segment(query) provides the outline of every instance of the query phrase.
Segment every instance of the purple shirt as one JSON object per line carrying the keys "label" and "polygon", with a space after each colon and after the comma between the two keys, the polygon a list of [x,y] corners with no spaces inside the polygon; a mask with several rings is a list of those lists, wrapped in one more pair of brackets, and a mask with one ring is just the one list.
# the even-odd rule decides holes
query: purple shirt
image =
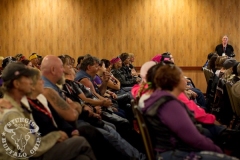
{"label": "purple shirt", "polygon": [[[197,149],[208,151],[212,151],[222,153],[221,149],[217,146],[208,138],[201,134],[197,129],[186,111],[186,109],[178,102],[174,100],[173,100],[166,103],[161,107],[158,110],[158,116],[161,122],[164,124],[173,132],[184,142],[190,146]],[[168,92],[159,90],[156,90],[150,97],[150,98],[144,101],[145,103],[145,108],[143,108],[144,113],[148,108],[149,108],[161,97],[167,95],[172,95]]]}
{"label": "purple shirt", "polygon": [[100,85],[102,84],[102,80],[97,74],[94,78],[94,80],[95,84]]}
{"label": "purple shirt", "polygon": [[0,86],[2,86],[3,82],[3,80],[0,76]]}

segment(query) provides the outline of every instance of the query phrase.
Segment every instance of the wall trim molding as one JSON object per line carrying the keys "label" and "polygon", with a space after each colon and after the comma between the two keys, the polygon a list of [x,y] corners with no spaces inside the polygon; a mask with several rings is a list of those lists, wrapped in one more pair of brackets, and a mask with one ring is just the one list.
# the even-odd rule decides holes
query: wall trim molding
{"label": "wall trim molding", "polygon": [[[178,66],[183,70],[202,70],[202,66]],[[139,66],[135,67],[135,69],[139,71],[141,67],[142,66]]]}

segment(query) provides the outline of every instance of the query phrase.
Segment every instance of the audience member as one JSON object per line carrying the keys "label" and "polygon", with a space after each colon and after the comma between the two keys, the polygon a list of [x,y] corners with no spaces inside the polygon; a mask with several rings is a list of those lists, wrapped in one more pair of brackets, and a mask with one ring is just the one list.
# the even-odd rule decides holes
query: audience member
{"label": "audience member", "polygon": [[39,61],[37,53],[32,53],[29,57],[29,59],[31,62],[34,68],[40,69],[39,65]]}
{"label": "audience member", "polygon": [[[79,136],[79,131],[75,129],[58,115],[58,113],[53,109],[51,105],[43,95],[44,90],[43,81],[41,77],[40,70],[34,69],[35,74],[32,78],[33,82],[32,91],[31,93],[27,95],[29,97],[26,99],[22,99],[22,103],[31,109],[34,121],[35,121],[39,128],[39,132],[40,132],[42,137],[52,132],[56,132],[57,131],[61,133],[62,137],[67,138],[64,140],[60,143],[54,146],[51,150],[52,153],[51,156],[43,157],[43,159],[63,159],[65,160],[74,158],[77,159],[86,159],[92,160],[96,159],[92,150],[90,146],[83,136]],[[59,155],[58,157],[55,155],[57,152],[66,153],[68,154]],[[66,145],[69,144],[71,145]]]}
{"label": "audience member", "polygon": [[[130,91],[131,89],[132,88],[127,89],[126,87],[131,87],[135,84],[139,83],[141,80],[141,79],[137,77],[133,77],[129,71],[128,67],[127,69],[122,68],[122,61],[119,57],[115,57],[117,58],[114,58],[110,61],[112,65],[112,69],[111,72],[114,76],[115,77],[119,80],[121,84],[121,88],[125,87],[125,90]],[[124,56],[124,59],[123,57],[121,58],[126,60]]]}
{"label": "audience member", "polygon": [[79,70],[80,70],[81,63],[84,58],[84,56],[79,56],[77,60],[77,64],[76,69]]}
{"label": "audience member", "polygon": [[205,63],[202,68],[207,68],[210,58],[215,54],[211,52],[212,53],[209,53],[207,57],[207,61]]}
{"label": "audience member", "polygon": [[215,67],[216,71],[215,74],[220,78],[221,78],[225,71],[225,69],[223,67],[224,62],[229,58],[226,56],[218,56],[215,62]]}
{"label": "audience member", "polygon": [[107,84],[108,89],[116,93],[118,93],[118,92],[121,88],[121,86],[120,81],[116,78],[114,76],[111,72],[111,65],[110,61],[106,59],[102,59],[101,62],[104,64],[105,70],[111,74],[110,78]]}
{"label": "audience member", "polygon": [[33,66],[32,67],[32,62],[29,60],[25,59],[20,61],[22,62],[22,63],[27,66],[32,68]]}
{"label": "audience member", "polygon": [[[67,65],[64,69],[62,61],[58,57],[51,55],[47,55],[49,56],[44,57],[41,67],[42,76],[44,83],[44,94],[49,102],[50,102],[54,110],[62,117],[66,120],[69,121],[73,121],[78,120],[80,112],[81,114],[82,112],[82,108],[79,102],[77,101],[73,101],[68,97],[67,96],[64,91],[59,88],[56,84],[61,85],[64,83],[64,70],[71,67],[72,67],[69,61],[67,63],[67,57],[64,61]],[[99,145],[105,146],[104,144],[100,144],[96,143],[92,140],[92,136],[94,136],[98,133],[95,128],[90,126],[90,124],[83,121],[77,121],[77,122],[76,126],[80,133],[80,135],[83,135],[90,142],[92,146],[96,146],[93,148],[98,148]],[[132,156],[133,155],[139,152],[130,152],[133,150],[128,150],[130,151],[125,151]],[[111,135],[107,137],[111,141],[115,142],[116,137],[112,138]],[[77,114],[72,111],[76,111],[77,110]],[[124,147],[128,148],[127,147],[126,144]],[[98,131],[102,133],[99,129]],[[87,127],[87,129],[83,129]],[[104,137],[107,135],[103,135]],[[109,135],[109,133],[106,134]],[[123,152],[123,150],[120,151]],[[99,137],[101,136],[96,136]]]}
{"label": "audience member", "polygon": [[219,55],[218,54],[214,54],[214,56],[213,54],[209,61],[207,66],[207,70],[208,69],[214,73],[216,72],[215,63],[216,60]]}
{"label": "audience member", "polygon": [[[185,90],[187,82],[182,73],[181,69],[171,64],[168,64],[158,68],[155,76],[154,81],[157,87],[161,88],[161,90],[157,89],[157,90],[153,92],[149,99],[145,100],[145,108],[143,109],[143,113],[146,119],[154,147],[156,152],[158,152],[163,159],[188,159],[189,157],[197,159],[201,157],[201,159],[233,159],[230,157],[225,155],[219,154],[222,153],[221,149],[212,142],[212,141],[201,134],[201,126],[197,125],[197,124],[192,113],[184,104],[177,100],[177,96]],[[202,151],[209,151],[207,152],[200,152]]]}
{"label": "audience member", "polygon": [[[15,159],[15,153],[19,153],[20,149],[24,149],[23,150],[29,157],[33,154],[32,150],[35,146],[35,144],[38,139],[39,128],[36,124],[32,118],[31,112],[30,108],[21,103],[24,98],[26,99],[26,95],[32,92],[32,83],[33,85],[32,77],[36,75],[33,69],[28,68],[21,63],[11,63],[5,68],[3,72],[2,77],[4,81],[4,99],[8,100],[11,104],[12,108],[8,109],[4,109],[3,113],[0,118],[2,123],[0,127],[1,134],[2,133],[6,132],[5,137],[9,148],[15,152],[9,153],[1,144],[0,149],[1,153],[0,155],[1,159]],[[46,135],[41,138],[41,143],[36,150],[36,154],[33,155],[33,157],[37,157],[41,156],[42,159],[51,159],[55,158],[64,160],[73,159],[95,160],[93,153],[91,157],[81,156],[82,152],[83,153],[91,152],[91,148],[85,139],[75,138],[67,141],[67,136],[60,131],[52,131]],[[15,128],[13,128],[8,125],[10,121],[15,121],[19,118],[24,118],[28,120],[30,125],[27,127],[24,121],[19,121],[19,126],[26,126],[25,129],[15,129],[14,131],[10,131]],[[25,135],[25,138],[28,138],[27,144],[25,144],[25,148],[20,148],[24,144],[17,144],[20,143],[16,138],[14,143],[12,132],[15,135]],[[83,148],[78,146],[83,142]],[[70,155],[67,153],[69,152],[73,153]],[[56,154],[60,152],[64,154]],[[6,129],[6,126],[11,127]]]}
{"label": "audience member", "polygon": [[138,76],[137,70],[136,72],[134,65],[133,67],[133,64],[134,60],[135,62],[135,57],[133,53],[128,53],[129,55],[129,65],[128,65],[131,70],[131,74],[134,76]]}
{"label": "audience member", "polygon": [[15,59],[20,62],[21,61],[26,59],[24,55],[23,57],[23,54],[20,53],[18,54],[13,58],[17,58]]}
{"label": "audience member", "polygon": [[222,77],[224,79],[227,81],[230,81],[233,77],[235,75],[232,75],[233,70],[232,69],[237,63],[237,61],[236,60],[231,58],[232,59],[227,59],[223,64],[223,69],[224,67],[225,71]]}
{"label": "audience member", "polygon": [[[64,64],[64,71],[66,80],[64,81],[66,82],[63,87],[68,96],[74,98],[76,101],[76,99],[80,99],[81,103],[85,103],[83,110],[84,111],[87,107],[88,109],[86,110],[90,113],[86,117],[80,116],[79,119],[86,121],[92,125],[96,127],[96,129],[100,131],[106,139],[117,151],[117,152],[122,154],[123,155],[128,157],[137,156],[138,153],[135,148],[134,148],[126,141],[113,129],[112,124],[102,120],[101,118],[101,114],[102,110],[100,109],[99,111],[99,106],[105,105],[106,106],[111,106],[112,102],[111,101],[107,101],[105,102],[101,100],[94,96],[90,90],[79,82],[74,81],[75,75],[75,73],[68,64],[68,62],[67,58],[60,57]],[[89,106],[94,108],[93,109],[89,108]],[[89,117],[91,113],[92,117]],[[126,129],[125,132],[129,132]]]}

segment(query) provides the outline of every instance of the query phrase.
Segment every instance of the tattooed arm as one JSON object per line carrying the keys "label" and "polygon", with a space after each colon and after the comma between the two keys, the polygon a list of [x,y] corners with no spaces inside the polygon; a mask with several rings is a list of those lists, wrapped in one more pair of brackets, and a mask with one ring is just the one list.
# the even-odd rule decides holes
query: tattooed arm
{"label": "tattooed arm", "polygon": [[78,112],[65,101],[59,95],[56,91],[50,88],[45,88],[44,91],[44,95],[47,99],[48,101],[56,111],[61,117],[68,121],[73,121],[77,120],[78,116]]}

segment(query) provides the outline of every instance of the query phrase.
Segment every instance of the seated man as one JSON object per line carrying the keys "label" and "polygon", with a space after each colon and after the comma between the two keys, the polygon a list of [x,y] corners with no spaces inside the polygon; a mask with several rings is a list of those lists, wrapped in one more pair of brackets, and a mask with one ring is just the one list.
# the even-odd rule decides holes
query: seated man
{"label": "seated man", "polygon": [[[99,106],[105,105],[104,106],[108,107],[111,106],[111,102],[110,101],[103,101],[97,98],[90,90],[82,84],[73,80],[75,76],[75,73],[71,67],[68,62],[69,60],[68,60],[67,56],[64,57],[60,57],[64,64],[63,65],[64,67],[65,80],[65,84],[63,85],[63,90],[65,90],[65,92],[68,95],[68,97],[71,97],[72,99],[75,99],[76,101],[79,101],[80,103],[83,103],[83,102],[89,106],[84,105],[83,111],[86,109],[86,107],[91,109],[87,109],[87,111],[89,112],[89,115],[91,115],[92,116],[86,119],[85,117],[82,116],[79,117],[80,119],[83,119],[91,124],[101,131],[102,134],[104,134],[104,137],[106,133],[107,130],[107,134],[109,134],[109,127],[110,127],[111,130],[113,135],[119,135],[117,132],[111,129],[112,127],[109,126],[109,123],[106,123],[106,121],[103,121],[101,120],[101,116],[104,116],[106,113],[108,116],[111,116],[112,118],[117,118],[118,123],[121,123],[121,126],[118,125],[117,123],[117,131],[119,131],[119,132],[121,136],[119,136],[119,139],[112,144],[116,147],[117,144],[116,142],[121,143],[122,141],[128,145],[129,145],[128,142],[137,148],[140,148],[141,151],[141,137],[139,135],[134,134],[135,132],[132,131],[131,127],[128,122],[124,119],[121,118],[121,117],[116,117],[117,115],[114,116],[114,114],[109,114],[108,112],[105,112],[103,111],[104,115],[100,113],[102,112],[102,110],[99,108]],[[124,142],[126,138],[128,142]],[[131,151],[132,150],[132,147],[129,146]],[[96,113],[93,112],[93,110],[96,110]],[[122,140],[121,136],[125,139]],[[96,119],[96,118],[99,118],[99,119]],[[92,107],[92,108],[89,108]],[[108,138],[108,137],[105,137]],[[115,123],[116,124],[116,122]],[[129,148],[128,149],[129,150]]]}
{"label": "seated man", "polygon": [[[42,94],[44,90],[43,83],[41,76],[40,71],[36,70],[34,70],[38,72],[38,75],[34,76],[33,79],[33,87],[32,85],[33,90],[31,94],[28,95],[28,101],[23,101],[21,102],[25,104],[30,107],[31,107],[34,120],[40,128],[41,135],[44,135],[50,132],[60,130],[64,132],[68,137],[79,136],[79,133],[81,133],[80,137],[81,136],[82,136],[88,140],[91,145],[92,148],[97,159],[101,159],[110,160],[114,158],[114,157],[108,155],[109,151],[113,152],[115,152],[111,150],[111,146],[108,143],[104,138],[102,134],[93,127],[89,125],[81,126],[76,129],[61,117],[58,114],[53,108],[51,104],[46,99]],[[82,144],[78,144],[79,148]]]}
{"label": "seated man", "polygon": [[[68,120],[71,115],[65,116],[67,115],[63,116],[70,110],[72,104],[78,103],[79,104],[78,102],[72,102],[65,94],[56,84],[61,84],[61,86],[64,82],[63,76],[66,69],[71,69],[72,67],[70,64],[70,62],[64,61],[65,66],[64,67],[62,62],[58,57],[54,56],[47,56],[42,60],[41,70],[43,77],[45,90],[44,88],[44,96],[45,94],[47,99],[52,105],[52,106],[58,113],[61,116],[66,120]],[[104,129],[101,128],[97,128],[109,142],[112,145],[124,156],[129,157],[127,158],[132,157],[141,159],[145,159],[143,155],[140,153],[123,139],[119,136],[113,128],[106,125]],[[77,125],[78,127],[86,125],[89,125],[89,123],[82,121],[78,121]],[[67,99],[67,103],[63,100],[63,99]],[[103,144],[98,144],[101,145]]]}
{"label": "seated man", "polygon": [[[98,99],[107,101],[109,99],[104,97],[103,97],[106,92],[107,88],[107,83],[109,79],[110,74],[107,74],[107,72],[103,75],[102,76],[102,83],[100,87],[95,84],[94,79],[99,69],[99,60],[95,57],[90,56],[86,56],[83,60],[81,66],[81,70],[76,74],[75,81],[80,82],[85,86],[88,88],[90,88],[90,90],[93,94],[93,95],[97,97]],[[113,103],[114,101],[114,105],[116,109],[114,110],[113,110],[115,115],[116,114],[124,118],[126,118],[126,114],[123,110],[119,109],[118,103],[116,101],[112,100]],[[113,92],[113,99],[117,97],[116,96]],[[112,121],[110,122],[114,124],[114,125],[118,125]],[[108,117],[104,117],[104,118],[108,118],[109,121],[109,119]],[[118,126],[117,127],[118,129]]]}
{"label": "seated man", "polygon": [[[11,63],[5,68],[3,72],[2,77],[4,81],[3,85],[4,89],[4,99],[9,101],[13,107],[9,109],[3,109],[3,114],[0,115],[1,124],[0,127],[0,132],[4,134],[2,134],[2,141],[3,145],[0,145],[0,159],[9,159],[7,160],[22,158],[23,155],[27,159],[31,157],[41,157],[41,159],[53,159],[70,160],[74,159],[78,160],[82,159],[87,160],[95,160],[95,157],[88,142],[82,137],[68,138],[64,132],[60,131],[52,131],[41,137],[39,132],[39,128],[36,124],[32,118],[32,112],[30,108],[21,103],[21,100],[25,98],[26,99],[25,95],[31,93],[32,87],[32,77],[37,73],[32,70],[28,68],[21,63]],[[21,138],[22,134],[25,136]],[[9,147],[3,147],[7,145]],[[64,154],[58,154],[59,152]]]}

